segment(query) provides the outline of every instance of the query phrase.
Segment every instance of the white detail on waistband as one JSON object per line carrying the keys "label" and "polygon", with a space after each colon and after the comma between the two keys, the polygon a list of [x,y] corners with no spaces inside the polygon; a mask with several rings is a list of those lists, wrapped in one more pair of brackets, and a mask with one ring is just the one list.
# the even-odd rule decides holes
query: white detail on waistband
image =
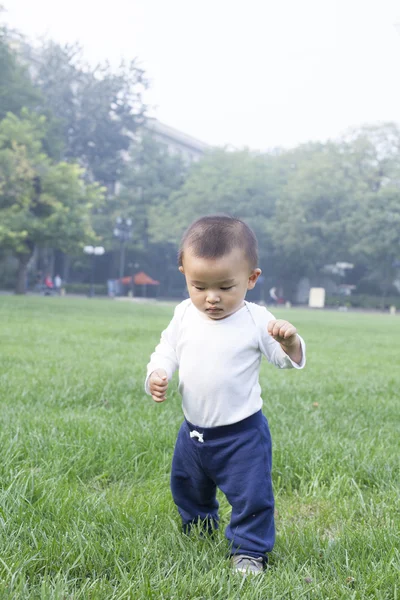
{"label": "white detail on waistband", "polygon": [[190,431],[190,438],[197,438],[199,442],[204,443],[203,434],[204,433],[200,433],[196,430],[192,430],[194,431]]}

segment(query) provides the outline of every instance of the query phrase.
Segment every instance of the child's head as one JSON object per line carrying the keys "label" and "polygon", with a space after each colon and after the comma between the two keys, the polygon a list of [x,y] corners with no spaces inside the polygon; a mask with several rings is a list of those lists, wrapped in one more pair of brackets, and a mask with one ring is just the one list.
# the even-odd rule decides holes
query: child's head
{"label": "child's head", "polygon": [[257,241],[253,231],[242,221],[233,217],[215,215],[203,217],[197,220],[188,228],[183,236],[179,252],[179,269],[185,275],[189,293],[193,304],[202,312],[212,319],[222,319],[236,312],[243,304],[247,290],[253,288],[261,272],[257,265],[258,260]]}
{"label": "child's head", "polygon": [[251,269],[256,269],[258,262],[258,246],[256,237],[252,230],[243,221],[229,216],[221,215],[212,215],[199,218],[190,225],[185,232],[182,238],[178,258],[179,267],[183,265],[183,257],[185,249],[190,248],[193,254],[200,258],[205,258],[216,259],[228,254],[235,248],[241,249],[248,262]]}

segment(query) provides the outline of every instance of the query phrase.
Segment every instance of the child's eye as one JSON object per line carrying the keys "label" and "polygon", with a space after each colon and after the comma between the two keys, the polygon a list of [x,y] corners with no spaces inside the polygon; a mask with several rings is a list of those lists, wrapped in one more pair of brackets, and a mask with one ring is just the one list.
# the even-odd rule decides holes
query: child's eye
{"label": "child's eye", "polygon": [[194,286],[195,288],[196,289],[200,291],[203,291],[205,288],[204,287]]}
{"label": "child's eye", "polygon": [[232,289],[234,286],[230,286],[228,287],[221,287],[220,289],[224,291],[228,291]]}

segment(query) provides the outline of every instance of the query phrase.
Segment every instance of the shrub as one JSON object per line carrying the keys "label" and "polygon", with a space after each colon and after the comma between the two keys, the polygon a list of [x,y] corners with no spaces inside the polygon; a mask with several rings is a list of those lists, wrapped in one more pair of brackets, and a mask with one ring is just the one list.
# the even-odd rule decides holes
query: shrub
{"label": "shrub", "polygon": [[[75,294],[89,295],[90,290],[91,286],[87,283],[71,283],[64,286],[66,293]],[[107,288],[106,284],[95,284],[93,287],[95,295],[107,295]]]}
{"label": "shrub", "polygon": [[325,300],[325,305],[329,307],[338,306],[346,306],[356,308],[369,309],[388,310],[390,306],[394,306],[400,311],[400,295],[396,296],[390,296],[386,297],[361,294],[346,296],[327,296]]}

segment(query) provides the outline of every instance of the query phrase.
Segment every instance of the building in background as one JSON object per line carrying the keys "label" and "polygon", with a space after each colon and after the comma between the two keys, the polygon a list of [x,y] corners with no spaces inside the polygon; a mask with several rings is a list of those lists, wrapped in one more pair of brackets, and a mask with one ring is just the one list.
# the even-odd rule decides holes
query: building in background
{"label": "building in background", "polygon": [[211,146],[189,135],[161,122],[155,118],[147,118],[142,128],[161,144],[167,147],[168,151],[171,155],[180,155],[184,162],[188,164],[199,160],[203,155]]}
{"label": "building in background", "polygon": [[[137,143],[141,136],[149,135],[161,146],[165,148],[170,155],[176,155],[180,156],[186,166],[201,159],[205,152],[213,148],[212,146],[195,138],[172,127],[163,123],[157,119],[152,117],[146,117],[144,124],[138,130],[135,134],[128,133],[132,140],[132,145]],[[121,184],[118,180],[114,185],[111,193],[118,195],[121,191]],[[125,161],[129,162],[131,159],[129,150],[123,150],[121,153]]]}

